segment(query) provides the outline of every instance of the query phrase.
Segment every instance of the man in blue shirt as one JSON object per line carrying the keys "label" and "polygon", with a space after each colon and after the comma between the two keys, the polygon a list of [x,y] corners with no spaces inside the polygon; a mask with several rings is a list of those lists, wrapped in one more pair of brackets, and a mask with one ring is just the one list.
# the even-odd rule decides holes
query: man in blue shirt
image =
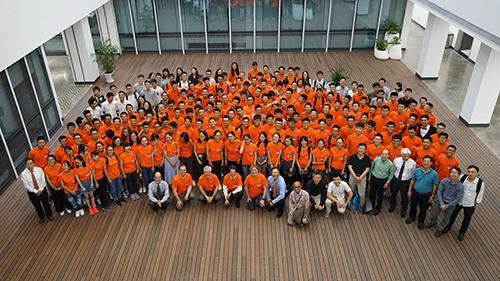
{"label": "man in blue shirt", "polygon": [[433,160],[432,157],[427,155],[422,158],[422,167],[416,169],[411,179],[408,193],[408,197],[411,197],[411,206],[409,218],[406,220],[406,224],[410,224],[415,220],[417,208],[418,205],[420,209],[418,220],[418,228],[423,230],[427,208],[428,210],[429,205],[434,199],[439,181],[437,172],[430,168]]}
{"label": "man in blue shirt", "polygon": [[277,218],[280,218],[283,214],[284,209],[286,192],[287,190],[285,181],[281,175],[280,177],[280,172],[278,168],[274,167],[271,172],[271,176],[269,176],[267,180],[268,182],[269,192],[266,193],[266,201],[268,202],[267,211],[271,212],[277,207],[278,209]]}
{"label": "man in blue shirt", "polygon": [[432,208],[431,217],[431,221],[425,226],[428,228],[435,226],[437,223],[438,216],[441,210],[444,211],[444,216],[438,227],[437,231],[435,233],[435,237],[440,237],[444,228],[448,225],[451,216],[456,206],[461,200],[463,197],[464,192],[464,188],[463,184],[459,181],[459,177],[461,173],[460,168],[456,167],[452,167],[450,170],[450,178],[446,178],[441,181],[438,187],[437,194],[437,198]]}

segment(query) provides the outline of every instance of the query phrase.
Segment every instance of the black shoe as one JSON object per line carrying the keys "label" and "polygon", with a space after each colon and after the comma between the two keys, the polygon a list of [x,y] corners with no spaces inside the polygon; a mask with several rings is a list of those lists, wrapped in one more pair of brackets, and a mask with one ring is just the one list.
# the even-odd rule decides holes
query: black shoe
{"label": "black shoe", "polygon": [[464,237],[465,233],[459,233],[458,238],[459,241],[463,241],[464,239]]}
{"label": "black shoe", "polygon": [[424,227],[424,223],[423,222],[419,222],[418,225],[418,229],[422,230]]}
{"label": "black shoe", "polygon": [[236,202],[235,204],[236,208],[240,208],[241,206],[239,202]]}
{"label": "black shoe", "polygon": [[125,204],[127,202],[124,198],[120,198],[119,201],[123,204]]}
{"label": "black shoe", "polygon": [[440,237],[442,235],[442,231],[438,230],[435,232],[435,237]]}
{"label": "black shoe", "polygon": [[122,205],[122,203],[118,200],[119,201],[115,201],[115,205],[119,207],[123,206]]}
{"label": "black shoe", "polygon": [[427,228],[431,228],[436,225],[438,224],[436,223],[429,223],[424,226]]}
{"label": "black shoe", "polygon": [[376,209],[373,214],[375,216],[376,216],[380,213],[380,209]]}
{"label": "black shoe", "polygon": [[404,218],[406,217],[406,211],[401,211],[401,217]]}
{"label": "black shoe", "polygon": [[107,204],[103,206],[101,206],[103,210],[108,211],[110,210],[110,206]]}
{"label": "black shoe", "polygon": [[209,201],[203,200],[202,203],[204,205],[206,205],[208,202]]}
{"label": "black shoe", "polygon": [[412,218],[409,218],[405,221],[406,224],[410,224],[416,219]]}
{"label": "black shoe", "polygon": [[395,206],[391,206],[388,211],[390,213],[391,213],[395,210]]}
{"label": "black shoe", "polygon": [[277,214],[277,218],[281,218],[283,214],[283,212],[279,211]]}
{"label": "black shoe", "polygon": [[53,216],[48,216],[49,221],[53,221],[54,220]]}
{"label": "black shoe", "polygon": [[443,234],[446,234],[448,231],[449,233],[450,227],[446,226],[448,227],[445,227],[442,231]]}
{"label": "black shoe", "polygon": [[44,222],[44,218],[40,218],[39,220],[39,224],[43,224]]}

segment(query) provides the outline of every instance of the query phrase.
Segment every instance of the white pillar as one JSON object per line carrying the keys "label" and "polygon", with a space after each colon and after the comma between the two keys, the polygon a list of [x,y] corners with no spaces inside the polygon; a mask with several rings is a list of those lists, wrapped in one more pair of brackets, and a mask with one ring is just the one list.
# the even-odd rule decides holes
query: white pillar
{"label": "white pillar", "polygon": [[118,46],[121,55],[121,49],[116,19],[114,9],[113,1],[109,1],[105,4],[97,9],[98,18],[100,27],[102,41],[109,38],[111,40],[111,44]]}
{"label": "white pillar", "polygon": [[460,115],[460,119],[469,126],[488,127],[495,108],[500,90],[500,80],[497,73],[500,71],[500,53],[494,50],[490,47],[482,43],[480,47],[477,59],[471,77],[467,92]]}
{"label": "white pillar", "polygon": [[100,75],[98,66],[91,55],[95,52],[91,33],[88,18],[85,17],[62,32],[64,32],[68,50],[68,53],[74,73],[75,83],[86,83],[84,82],[93,83]]}
{"label": "white pillar", "polygon": [[411,0],[407,0],[403,22],[401,36],[401,47],[403,50],[406,49],[407,43],[409,36],[409,32],[412,19],[414,4]]}
{"label": "white pillar", "polygon": [[416,74],[418,76],[422,79],[437,79],[439,72],[442,60],[450,24],[431,13],[429,13],[428,17],[418,64]]}

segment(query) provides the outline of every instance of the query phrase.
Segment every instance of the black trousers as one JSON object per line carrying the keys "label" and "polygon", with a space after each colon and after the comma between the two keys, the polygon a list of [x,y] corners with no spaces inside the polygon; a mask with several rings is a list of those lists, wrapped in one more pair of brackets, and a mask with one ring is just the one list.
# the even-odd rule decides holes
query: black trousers
{"label": "black trousers", "polygon": [[[27,191],[28,195],[28,196],[36,211],[40,219],[44,219],[46,217],[44,216],[50,217],[53,215],[52,212],[51,207],[48,201],[48,193],[46,189],[44,189],[40,195],[41,196],[37,196],[37,194],[32,192]],[[43,204],[43,209],[42,207]],[[44,212],[45,209],[45,214]]]}
{"label": "black trousers", "polygon": [[194,158],[193,161],[194,159],[194,176],[193,180],[197,182],[199,178],[203,173],[203,168],[208,165],[208,161],[206,159],[206,154],[199,154],[198,156],[200,159],[202,163],[200,164],[197,162],[199,161]]}
{"label": "black trousers", "polygon": [[[129,194],[132,194],[137,193],[138,189],[137,186],[137,182],[138,176],[136,171],[134,171],[130,173],[126,173],[126,179],[127,187]],[[162,168],[161,170],[163,170]]]}
{"label": "black trousers", "polygon": [[101,202],[101,206],[105,206],[108,205],[107,200],[107,196],[108,182],[106,178],[107,177],[102,177],[102,178],[97,180],[99,186],[100,187],[95,190],[98,191],[99,197]]}
{"label": "black trousers", "polygon": [[58,213],[62,212],[66,209],[71,210],[72,208],[71,204],[69,202],[66,197],[63,189],[57,191],[56,190],[52,190],[52,197],[54,202],[55,208]]}
{"label": "black trousers", "polygon": [[411,207],[409,217],[415,219],[416,217],[417,207],[418,205],[420,209],[419,211],[418,222],[424,222],[429,205],[429,201],[431,194],[422,194],[418,193],[415,189],[412,189]]}
{"label": "black trousers", "polygon": [[[154,211],[157,212],[160,208],[157,203],[158,202],[149,201],[149,204]],[[165,210],[170,202],[170,198],[168,199],[164,202],[162,202],[161,207],[162,210]]]}
{"label": "black trousers", "polygon": [[[267,210],[270,212],[274,211],[275,208],[279,209],[278,210],[278,212],[283,213],[284,208],[285,204],[285,198],[281,200],[272,205],[271,207],[268,203],[267,206]],[[271,200],[273,200],[274,199],[272,195],[271,196]]]}
{"label": "black trousers", "polygon": [[[243,197],[243,191],[240,191],[235,194],[231,194],[231,192],[229,192],[227,193],[232,195],[229,198],[230,205],[233,201],[236,203],[240,202],[242,197]],[[225,201],[225,198],[224,199]]]}
{"label": "black trousers", "polygon": [[179,159],[180,163],[185,165],[186,167],[187,172],[191,174],[192,175],[194,175],[193,158],[193,156],[189,156],[191,157],[179,157]]}
{"label": "black trousers", "polygon": [[[305,186],[309,179],[309,173],[301,174],[298,171],[298,169],[296,169],[296,180],[300,182],[301,182],[303,188],[305,188]],[[287,186],[287,191],[289,191],[290,192],[292,188],[291,186]]]}
{"label": "black trousers", "polygon": [[398,179],[394,178],[391,182],[391,207],[395,207],[397,203],[397,196],[398,192],[400,192],[401,200],[401,211],[407,212],[408,200],[408,196],[407,196],[409,185],[411,180],[403,181],[399,181]]}
{"label": "black trousers", "polygon": [[221,179],[222,171],[222,160],[218,160],[220,161],[212,161],[212,165],[213,165],[212,169],[212,173],[216,175],[219,179]]}
{"label": "black trousers", "polygon": [[371,177],[370,186],[370,199],[372,203],[375,210],[381,210],[383,201],[384,194],[385,188],[384,190],[384,185],[387,181],[387,178],[381,179],[377,178],[374,176]]}
{"label": "black trousers", "polygon": [[451,216],[448,224],[446,227],[450,229],[453,225],[458,215],[463,208],[464,212],[464,216],[462,224],[460,229],[460,233],[466,233],[470,224],[471,220],[472,217],[475,210],[475,207],[464,207],[458,204],[457,204],[454,211]]}

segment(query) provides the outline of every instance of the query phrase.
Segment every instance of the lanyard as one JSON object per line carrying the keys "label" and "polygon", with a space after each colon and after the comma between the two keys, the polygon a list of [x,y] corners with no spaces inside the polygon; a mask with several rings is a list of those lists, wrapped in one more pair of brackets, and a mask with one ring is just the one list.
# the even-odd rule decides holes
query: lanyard
{"label": "lanyard", "polygon": [[303,191],[302,189],[299,197],[297,201],[296,196],[294,193],[295,205],[295,206],[292,212],[296,210],[297,208],[298,203],[299,203],[303,193]]}

